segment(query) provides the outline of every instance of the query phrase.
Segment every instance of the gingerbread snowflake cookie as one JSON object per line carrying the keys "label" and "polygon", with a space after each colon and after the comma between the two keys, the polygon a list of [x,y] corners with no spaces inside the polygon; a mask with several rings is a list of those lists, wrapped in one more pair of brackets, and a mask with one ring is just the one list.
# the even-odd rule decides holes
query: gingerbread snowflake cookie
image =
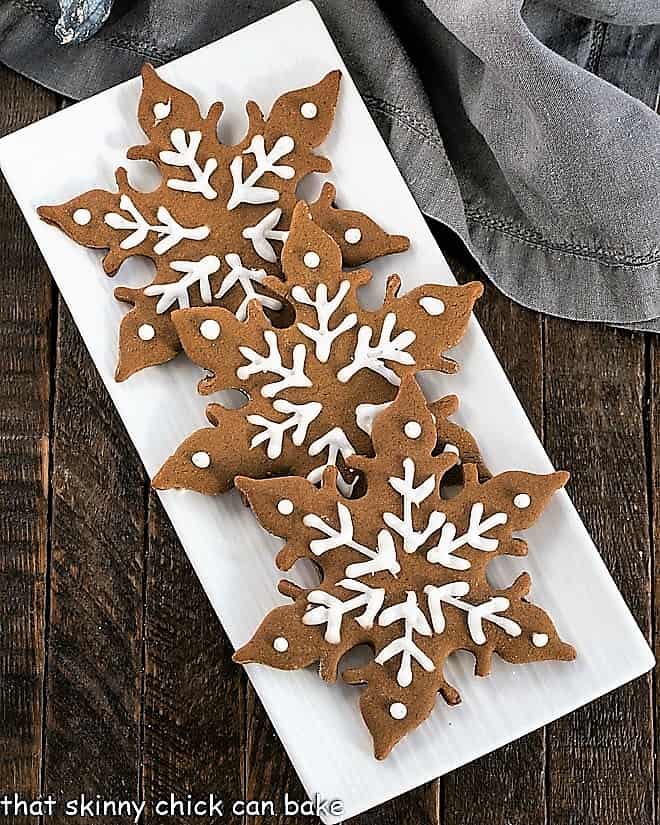
{"label": "gingerbread snowflake cookie", "polygon": [[[285,93],[274,104],[267,118],[252,100],[246,106],[249,122],[246,136],[236,145],[221,144],[216,131],[223,108],[221,103],[213,104],[205,118],[193,97],[160,79],[152,67],[147,64],[142,71],[143,87],[138,112],[139,123],[150,142],[128,149],[127,158],[151,161],[161,174],[161,184],[151,193],[132,188],[125,168],[116,170],[117,192],[95,189],[57,206],[41,206],[38,213],[83,246],[109,250],[102,261],[106,274],[115,275],[123,261],[132,256],[148,257],[156,267],[153,282],[141,289],[118,287],[115,298],[134,307],[122,318],[116,379],[121,381],[146,366],[164,363],[176,356],[182,347],[170,316],[172,309],[211,304],[225,306],[243,320],[249,300],[256,299],[271,312],[281,309],[280,301],[262,285],[266,277],[280,274],[279,253],[286,238],[298,183],[311,172],[328,172],[331,162],[312,151],[324,141],[333,123],[341,73],[333,70],[315,85]],[[379,256],[408,249],[408,238],[388,234],[363,214],[334,208],[334,187],[327,183],[312,209],[316,219],[335,237],[349,266],[356,266]]]}
{"label": "gingerbread snowflake cookie", "polygon": [[287,328],[275,328],[255,301],[249,306],[247,320],[241,321],[225,308],[207,307],[174,312],[172,318],[187,355],[210,373],[198,386],[203,395],[230,388],[241,390],[248,401],[237,410],[211,403],[206,414],[213,427],[199,430],[186,439],[155,477],[154,486],[161,489],[176,487],[212,494],[225,492],[238,474],[254,477],[295,474],[318,484],[325,467],[371,451],[370,430],[374,415],[393,399],[404,375],[430,369],[454,372],[458,366],[444,355],[464,334],[475,300],[482,294],[482,284],[473,283],[463,286],[423,285],[399,297],[400,278],[394,275],[388,279],[383,307],[369,312],[358,303],[357,290],[372,278],[368,270],[342,271],[341,251],[336,242],[313,221],[304,202],[294,210],[290,233],[282,255],[284,280],[266,279],[263,284],[282,302],[291,305],[294,319]]}
{"label": "gingerbread snowflake cookie", "polygon": [[489,584],[486,573],[489,562],[502,554],[521,556],[527,552],[526,543],[512,535],[536,522],[552,494],[567,482],[567,472],[540,475],[508,471],[480,484],[475,467],[467,468],[465,489],[449,501],[438,495],[442,478],[457,459],[453,452],[433,455],[436,439],[433,417],[413,377],[406,378],[395,402],[376,418],[372,434],[375,458],[352,456],[347,462],[365,473],[368,492],[361,498],[345,500],[335,487],[336,469],[326,469],[321,490],[302,478],[235,481],[265,529],[287,541],[277,558],[278,567],[286,570],[302,557],[314,561],[320,572],[320,585],[307,591],[288,581],[280,582],[280,591],[294,601],[268,614],[251,640],[234,655],[240,663],[257,662],[288,671],[320,662],[320,676],[329,682],[335,681],[341,656],[360,644],[370,645],[374,655],[367,665],[343,671],[342,678],[350,684],[365,684],[360,702],[363,717],[373,738],[376,758],[385,758],[394,745],[429,716],[439,692],[450,705],[460,702],[459,692],[443,678],[444,663],[455,650],[467,650],[476,657],[475,675],[488,676],[494,652],[513,665],[550,659],[573,660],[576,651],[560,639],[549,615],[526,599],[531,583],[526,572],[502,590]]}

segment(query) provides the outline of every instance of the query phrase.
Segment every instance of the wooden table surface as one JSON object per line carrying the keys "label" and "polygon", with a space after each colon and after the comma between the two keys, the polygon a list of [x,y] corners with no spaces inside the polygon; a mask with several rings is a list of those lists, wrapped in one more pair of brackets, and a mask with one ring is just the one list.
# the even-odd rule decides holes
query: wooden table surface
{"label": "wooden table surface", "polygon": [[[285,791],[304,799],[298,780],[242,670],[231,663],[231,648],[146,478],[144,471],[4,180],[0,184],[0,422],[1,468],[0,548],[0,790],[30,798],[51,794],[61,799],[99,795],[106,799],[202,798],[212,791],[228,799],[281,799]],[[651,336],[548,318],[518,307],[488,285],[477,314],[554,463],[571,471],[570,493],[644,633],[651,640],[659,615],[655,600],[654,544],[660,537],[660,341]],[[471,825],[649,825],[656,822],[657,792],[654,678],[651,674],[527,737],[356,819],[354,823]],[[10,132],[58,109],[61,99],[0,67],[0,134]],[[438,238],[460,279],[476,276],[475,267],[446,231],[438,231]],[[61,813],[44,821],[118,823],[131,817],[65,818]],[[141,822],[190,822],[186,816],[164,819],[148,809]],[[285,818],[253,816],[245,820],[277,823]],[[192,817],[192,821],[217,822],[219,817]],[[36,815],[10,821],[38,822]],[[313,822],[298,816],[286,822]]]}

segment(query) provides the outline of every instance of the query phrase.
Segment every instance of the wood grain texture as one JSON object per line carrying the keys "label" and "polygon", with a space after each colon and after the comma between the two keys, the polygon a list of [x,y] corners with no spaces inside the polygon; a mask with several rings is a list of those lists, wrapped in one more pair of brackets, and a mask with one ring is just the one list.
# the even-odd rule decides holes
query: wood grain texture
{"label": "wood grain texture", "polygon": [[[60,302],[55,376],[56,390],[53,432],[51,609],[48,642],[48,703],[46,719],[45,791],[64,799],[100,794],[104,799],[137,800],[139,791],[143,602],[143,553],[145,542],[146,508],[145,481],[142,467],[66,307]],[[130,822],[132,818],[101,816],[94,823]],[[69,823],[90,822],[89,817],[73,816],[64,820]]]}
{"label": "wood grain texture", "polygon": [[[650,632],[651,595],[649,517],[647,494],[644,413],[646,363],[643,337],[599,325],[578,325],[557,319],[547,319],[545,347],[545,423],[547,449],[556,466],[569,467],[573,476],[568,489],[610,571],[643,631]],[[653,745],[653,705],[650,674],[550,725],[548,737],[549,788],[548,809],[552,825],[650,825],[654,822]]]}
{"label": "wood grain texture", "polygon": [[146,578],[143,795],[149,805],[143,823],[162,823],[164,819],[155,810],[157,802],[170,799],[170,794],[185,802],[189,793],[195,800],[207,800],[211,793],[228,801],[224,816],[187,816],[178,814],[166,820],[174,825],[192,822],[216,823],[229,818],[231,800],[242,798],[244,775],[245,677],[242,670],[231,662],[232,649],[176,535],[156,496],[152,492],[149,504],[149,540],[146,564]]}
{"label": "wood grain texture", "polygon": [[[487,810],[489,825],[542,825],[545,821],[546,806],[545,791],[545,733],[541,729],[444,777],[442,781],[442,825],[482,825]],[[509,300],[484,278],[485,292],[476,307],[476,314],[483,329],[509,378],[539,437],[543,438],[543,344],[541,317]],[[462,283],[481,276],[477,267],[460,242],[446,229],[434,227],[434,233],[457,279]],[[512,469],[525,469],[516,465],[512,456]]]}
{"label": "wood grain texture", "polygon": [[[654,608],[653,625],[653,642],[656,659],[660,656],[660,604],[658,598],[660,591],[660,414],[660,344],[655,336],[647,336],[647,399],[648,428],[647,449],[649,454],[648,469],[648,477],[649,499],[651,507],[651,547],[653,555],[653,604]],[[655,815],[658,822],[660,807],[660,763],[657,758],[658,750],[660,746],[660,715],[658,709],[658,693],[660,689],[660,677],[657,666],[654,672],[653,696],[655,743]]]}
{"label": "wood grain texture", "polygon": [[[50,376],[49,372],[52,289],[50,275],[3,178],[0,182],[0,239],[2,246],[0,297],[0,513],[0,791],[11,790],[28,799],[38,796],[41,784],[43,691],[44,684],[45,580],[47,570]],[[55,110],[56,98],[0,66],[0,136],[5,134]],[[34,817],[9,817],[3,821],[36,822]]]}

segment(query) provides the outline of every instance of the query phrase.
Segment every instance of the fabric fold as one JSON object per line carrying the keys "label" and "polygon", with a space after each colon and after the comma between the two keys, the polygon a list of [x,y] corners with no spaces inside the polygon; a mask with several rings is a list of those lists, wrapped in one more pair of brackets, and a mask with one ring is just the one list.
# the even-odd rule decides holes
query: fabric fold
{"label": "fabric fold", "polygon": [[[409,0],[405,5],[384,0],[318,0],[317,5],[422,211],[455,231],[494,283],[513,300],[536,310],[583,321],[600,321],[642,330],[660,331],[660,121],[656,113],[660,75],[660,11],[655,0],[584,0],[575,1],[465,0]],[[65,96],[80,99],[137,74],[144,60],[162,64],[289,4],[280,0],[256,0],[249,4],[191,3],[187,0],[151,0],[128,7],[117,3],[107,23],[87,43],[59,46],[53,32],[59,13],[58,0],[10,0],[0,8],[0,61]]]}

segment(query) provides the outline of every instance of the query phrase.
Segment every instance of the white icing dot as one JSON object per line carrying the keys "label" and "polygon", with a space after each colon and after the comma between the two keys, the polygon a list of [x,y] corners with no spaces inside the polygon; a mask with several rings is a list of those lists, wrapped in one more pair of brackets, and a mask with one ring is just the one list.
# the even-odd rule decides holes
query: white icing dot
{"label": "white icing dot", "polygon": [[284,637],[280,636],[281,637],[276,637],[273,641],[273,648],[278,652],[282,653],[287,651],[289,646],[288,640]]}
{"label": "white icing dot", "polygon": [[153,109],[153,114],[157,120],[162,120],[168,117],[171,112],[171,101],[166,102],[158,102],[154,104]]}
{"label": "white icing dot", "polygon": [[445,305],[443,301],[437,298],[429,296],[425,296],[419,299],[420,306],[430,315],[434,316],[441,315],[445,310]]}
{"label": "white icing dot", "polygon": [[362,238],[362,233],[360,229],[356,227],[352,227],[347,229],[344,234],[344,238],[347,243],[352,244],[357,244]]}
{"label": "white icing dot", "polygon": [[301,115],[306,119],[311,119],[315,118],[318,112],[317,106],[312,102],[304,102],[300,108]]}
{"label": "white icing dot", "polygon": [[75,223],[82,226],[89,224],[92,218],[90,210],[84,208],[80,208],[75,210],[72,217]]}
{"label": "white icing dot", "polygon": [[215,340],[219,337],[221,329],[219,324],[216,320],[210,319],[206,319],[201,324],[199,329],[201,336],[210,341]]}
{"label": "white icing dot", "polygon": [[543,633],[533,633],[532,638],[532,642],[535,647],[540,648],[544,647],[548,644],[549,638],[547,634]]}
{"label": "white icing dot", "polygon": [[389,708],[389,712],[392,718],[396,720],[403,720],[407,715],[407,709],[406,705],[400,702],[393,702]]}
{"label": "white icing dot", "polygon": [[520,509],[525,509],[531,505],[531,499],[529,495],[525,493],[522,493],[515,496],[513,500],[514,506]]}
{"label": "white icing dot", "polygon": [[311,269],[314,269],[318,267],[320,263],[320,257],[316,252],[312,251],[307,251],[303,258],[304,265]]}
{"label": "white icing dot", "polygon": [[455,455],[459,455],[459,451],[458,447],[450,443],[448,443],[443,447],[443,452],[457,454]]}
{"label": "white icing dot", "polygon": [[277,509],[280,514],[287,516],[293,513],[294,507],[293,502],[290,500],[285,498],[280,500],[277,505]]}
{"label": "white icing dot", "polygon": [[204,451],[198,451],[192,455],[191,462],[197,467],[201,469],[207,469],[210,465],[211,461],[210,457],[208,453]]}
{"label": "white icing dot", "polygon": [[156,332],[153,326],[145,323],[141,325],[138,329],[138,335],[140,339],[144,341],[148,341],[152,340],[155,336]]}
{"label": "white icing dot", "polygon": [[404,432],[406,436],[412,439],[417,439],[421,435],[422,431],[421,425],[415,421],[408,421],[404,427]]}

